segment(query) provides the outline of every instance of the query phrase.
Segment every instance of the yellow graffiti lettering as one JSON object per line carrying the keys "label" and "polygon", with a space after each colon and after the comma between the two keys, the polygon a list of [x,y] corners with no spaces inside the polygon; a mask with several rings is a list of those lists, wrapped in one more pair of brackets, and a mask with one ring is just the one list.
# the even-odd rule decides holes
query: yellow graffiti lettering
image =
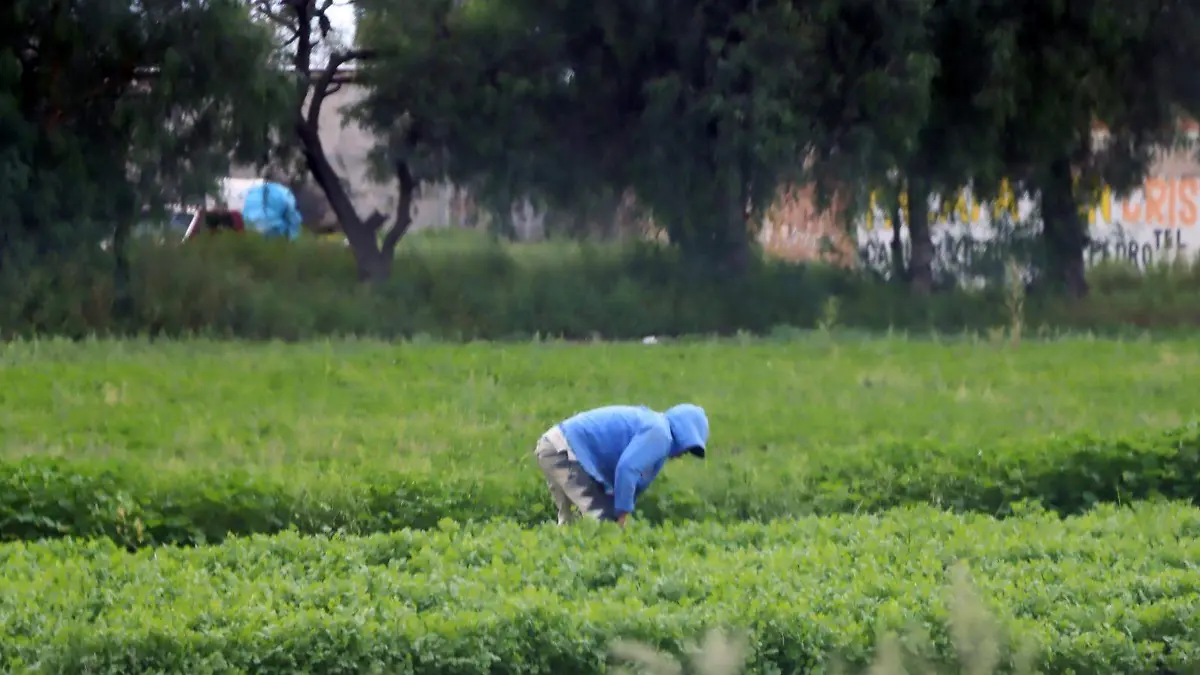
{"label": "yellow graffiti lettering", "polygon": [[958,206],[959,214],[963,223],[973,223],[979,221],[981,213],[981,208],[977,201],[972,197],[969,198],[964,194],[960,192]]}
{"label": "yellow graffiti lettering", "polygon": [[1089,225],[1096,225],[1097,219],[1105,223],[1112,222],[1112,203],[1113,201],[1111,188],[1105,186],[1101,192],[1099,203],[1088,210],[1088,219]]}
{"label": "yellow graffiti lettering", "polygon": [[931,210],[930,219],[931,222],[938,225],[944,225],[952,218],[954,207],[952,200],[944,198],[939,201],[937,210]]}
{"label": "yellow graffiti lettering", "polygon": [[[877,222],[876,217],[876,209],[880,207],[876,192],[872,191],[870,194],[870,199],[866,227],[867,231],[872,231],[877,227],[886,231],[890,231],[894,228],[893,219],[893,213],[891,208],[882,209],[884,214]],[[901,203],[903,208],[904,200],[904,196],[901,192]]]}
{"label": "yellow graffiti lettering", "polygon": [[992,215],[993,219],[998,220],[1002,219],[1006,214],[1014,221],[1019,217],[1019,206],[1014,192],[1011,185],[1007,179],[1003,179],[1000,186],[997,197],[992,206]]}

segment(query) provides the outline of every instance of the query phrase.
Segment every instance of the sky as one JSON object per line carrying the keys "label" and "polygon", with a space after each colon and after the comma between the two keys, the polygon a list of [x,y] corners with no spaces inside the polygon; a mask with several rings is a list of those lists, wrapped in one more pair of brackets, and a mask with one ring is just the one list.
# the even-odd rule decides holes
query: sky
{"label": "sky", "polygon": [[329,10],[328,14],[331,22],[335,30],[342,35],[344,40],[348,42],[353,38],[355,23],[352,5],[348,2],[335,2],[334,6]]}
{"label": "sky", "polygon": [[320,40],[314,48],[312,55],[312,67],[323,69],[331,52],[335,50],[343,50],[351,47],[353,42],[356,22],[353,9],[352,0],[335,0],[334,4],[326,11],[332,25],[333,31],[329,41]]}

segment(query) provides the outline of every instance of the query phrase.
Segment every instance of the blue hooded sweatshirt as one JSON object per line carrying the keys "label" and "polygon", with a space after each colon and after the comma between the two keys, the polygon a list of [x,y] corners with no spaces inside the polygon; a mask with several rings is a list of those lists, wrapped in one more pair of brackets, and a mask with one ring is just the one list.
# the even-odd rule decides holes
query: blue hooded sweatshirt
{"label": "blue hooded sweatshirt", "polygon": [[605,488],[606,492],[614,497],[614,507],[618,514],[632,512],[635,501],[656,477],[668,459],[690,452],[704,458],[708,440],[709,426],[705,411],[699,406],[684,403],[673,407],[662,414],[644,406],[619,405],[607,406],[576,414],[558,425],[582,468]]}
{"label": "blue hooded sweatshirt", "polygon": [[298,210],[293,192],[285,186],[274,182],[266,182],[261,185],[253,187],[247,192],[242,211],[243,218],[250,226],[269,237],[280,236],[295,240],[300,234],[301,216]]}

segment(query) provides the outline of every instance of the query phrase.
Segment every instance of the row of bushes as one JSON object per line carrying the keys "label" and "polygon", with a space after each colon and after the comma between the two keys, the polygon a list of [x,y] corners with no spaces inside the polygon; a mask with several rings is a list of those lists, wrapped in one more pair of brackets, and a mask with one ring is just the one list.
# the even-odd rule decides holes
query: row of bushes
{"label": "row of bushes", "polygon": [[[142,463],[110,460],[66,460],[34,457],[0,462],[0,540],[18,540],[63,537],[109,537],[131,548],[168,544],[192,545],[218,542],[230,536],[297,530],[304,534],[385,532],[403,528],[430,528],[445,519],[463,522],[502,517],[526,525],[553,520],[552,502],[533,464],[518,474],[465,475],[385,472],[366,465],[333,473],[328,467],[295,466],[284,472],[255,472],[234,468],[165,471]],[[820,456],[747,465],[726,464],[710,479],[679,485],[665,472],[638,502],[634,519],[654,522],[708,520],[735,522],[886,509],[911,504],[929,504],[950,510],[1006,516],[1021,502],[1035,502],[1058,513],[1078,513],[1104,502],[1124,502],[1157,497],[1190,500],[1200,497],[1200,425],[1194,424],[1171,431],[1136,437],[1097,438],[1086,435],[999,444],[989,447],[943,445],[933,442],[910,442],[869,445]]]}
{"label": "row of bushes", "polygon": [[589,246],[555,243],[510,245],[486,241],[439,246],[414,241],[400,250],[391,283],[368,290],[356,283],[352,258],[345,247],[314,241],[289,243],[252,237],[218,236],[179,246],[140,241],[132,253],[131,306],[116,304],[110,265],[101,255],[91,260],[62,260],[33,269],[0,273],[0,335],[207,335],[290,340],[337,334],[387,337],[427,335],[445,339],[505,339],[541,334],[574,338],[750,332],[763,333],[782,326],[805,328],[832,324],[876,330],[986,330],[1021,322],[1029,328],[1085,329],[1103,332],[1142,328],[1175,329],[1200,325],[1200,265],[1182,265],[1146,272],[1115,269],[1094,272],[1092,298],[1078,303],[1034,294],[1026,299],[1018,317],[1002,286],[984,292],[948,291],[915,300],[905,289],[844,270],[759,260],[740,282],[721,281],[678,258],[671,250],[649,244]]}
{"label": "row of bushes", "polygon": [[0,545],[0,661],[5,672],[103,675],[110,673],[406,673],[412,675],[520,675],[606,672],[605,655],[613,638],[632,639],[673,652],[717,624],[747,631],[747,674],[828,672],[832,656],[859,668],[868,663],[878,634],[903,631],[914,637],[904,645],[934,663],[963,663],[962,673],[1009,672],[1024,657],[1031,672],[1130,675],[1186,671],[1200,656],[1200,578],[1188,564],[1200,555],[1200,510],[1171,503],[1127,509],[1107,508],[1074,520],[1033,512],[1006,521],[949,515],[926,506],[875,517],[849,515],[764,524],[688,524],[629,532],[590,523],[528,531],[512,523],[332,540],[285,535],[228,542],[223,546],[123,554],[110,543],[81,541]]}

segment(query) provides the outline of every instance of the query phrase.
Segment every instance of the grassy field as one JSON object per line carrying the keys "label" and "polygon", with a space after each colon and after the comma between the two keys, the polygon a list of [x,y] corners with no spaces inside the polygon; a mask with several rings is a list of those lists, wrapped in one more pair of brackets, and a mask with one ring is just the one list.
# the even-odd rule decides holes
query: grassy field
{"label": "grassy field", "polygon": [[[1200,339],[1004,341],[955,337],[938,340],[799,332],[787,340],[699,340],[658,344],[559,342],[451,345],[360,341],[290,344],[217,342],[55,341],[13,343],[0,347],[0,667],[14,673],[379,673],[513,675],[610,672],[603,655],[613,637],[633,637],[673,652],[711,626],[749,628],[748,672],[766,675],[826,672],[833,654],[865,668],[881,630],[919,628],[929,643],[905,641],[914,658],[973,657],[972,673],[1015,672],[1023,654],[1043,673],[1186,673],[1200,666],[1200,574],[1195,563],[1200,532]],[[640,501],[630,530],[584,524],[565,533],[552,526],[549,497],[530,454],[541,431],[578,410],[613,402],[641,403],[661,409],[684,400],[704,405],[713,423],[710,461],[673,463]],[[974,611],[943,590],[962,563],[981,594]],[[892,661],[881,675],[932,672]]]}
{"label": "grassy field", "polygon": [[486,473],[533,470],[528,455],[542,430],[578,410],[613,402],[641,403],[661,409],[683,400],[706,406],[712,421],[712,461],[704,467],[672,465],[672,473],[720,472],[726,466],[797,460],[888,439],[934,439],[942,443],[990,445],[1003,441],[1082,431],[1104,434],[1173,427],[1200,416],[1200,341],[1117,342],[1082,339],[1024,343],[1015,349],[989,342],[874,339],[831,341],[815,338],[777,343],[705,342],[679,345],[601,344],[432,345],[341,342],[284,346],[210,342],[139,343],[129,342],[11,344],[0,353],[0,457],[60,455],[71,458],[133,459],[163,467],[239,466],[285,473],[303,463],[334,462],[342,468],[365,462],[376,468]]}
{"label": "grassy field", "polygon": [[711,459],[673,464],[641,501],[636,517],[650,520],[767,518],[881,509],[915,502],[1006,515],[1018,501],[1033,500],[1062,513],[1076,513],[1099,501],[1200,496],[1194,472],[1200,471],[1200,387],[1200,342],[1069,340],[1007,344],[969,340],[841,339],[813,337],[779,342],[704,341],[685,344],[527,344],[455,346],[353,342],[296,345],[201,342],[24,343],[6,347],[0,380],[0,538],[113,535],[132,545],[213,542],[228,535],[287,530],[369,533],[407,526],[430,527],[442,519],[504,518],[530,524],[548,519],[549,498],[530,454],[537,437],[552,424],[578,410],[614,402],[642,403],[661,409],[680,401],[698,402],[711,412]]}

